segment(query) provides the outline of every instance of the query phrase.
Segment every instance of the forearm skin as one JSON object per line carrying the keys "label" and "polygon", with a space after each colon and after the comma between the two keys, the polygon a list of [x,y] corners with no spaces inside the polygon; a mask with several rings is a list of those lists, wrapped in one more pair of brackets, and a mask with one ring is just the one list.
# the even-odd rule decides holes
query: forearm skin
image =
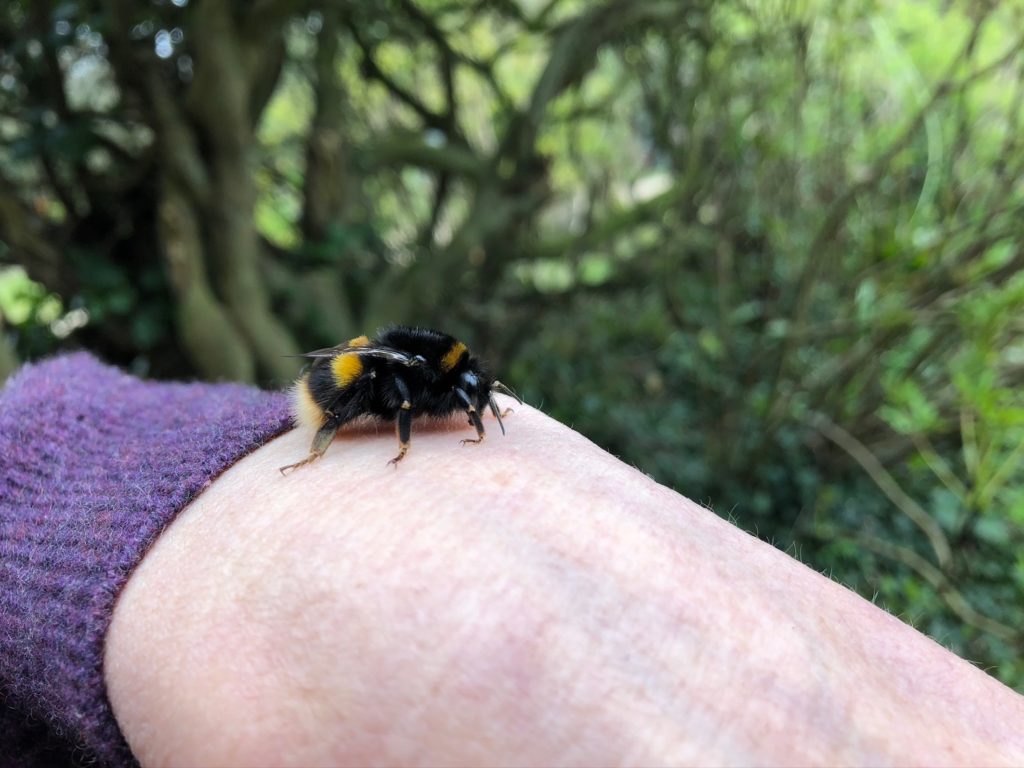
{"label": "forearm skin", "polygon": [[119,602],[107,643],[106,676],[114,713],[143,765],[970,765],[1024,764],[1024,699],[882,610],[615,459],[579,435],[529,407],[517,407],[503,438],[492,423],[484,444],[460,446],[461,427],[415,427],[411,452],[397,468],[385,465],[396,449],[391,429],[370,427],[340,436],[322,460],[282,478],[276,469],[305,454],[310,435],[292,431],[236,464],[199,497],[161,537],[130,580]]}

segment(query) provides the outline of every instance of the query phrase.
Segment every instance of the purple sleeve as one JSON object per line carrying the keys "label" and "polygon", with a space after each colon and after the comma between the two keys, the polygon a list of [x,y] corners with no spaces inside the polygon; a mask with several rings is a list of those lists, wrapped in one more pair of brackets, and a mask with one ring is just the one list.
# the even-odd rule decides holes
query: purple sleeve
{"label": "purple sleeve", "polygon": [[136,764],[115,722],[104,689],[102,666],[104,637],[118,593],[147,550],[176,514],[229,466],[290,426],[285,396],[238,385],[153,383],[141,381],[79,353],[23,367],[0,392],[0,765],[42,766],[78,763],[123,766]]}

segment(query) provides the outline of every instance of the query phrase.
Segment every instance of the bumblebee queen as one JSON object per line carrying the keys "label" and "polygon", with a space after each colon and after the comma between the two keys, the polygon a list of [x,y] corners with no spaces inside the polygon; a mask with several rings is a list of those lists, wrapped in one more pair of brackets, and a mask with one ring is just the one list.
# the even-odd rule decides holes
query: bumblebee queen
{"label": "bumblebee queen", "polygon": [[419,416],[447,417],[464,410],[477,435],[476,439],[463,439],[463,443],[479,443],[485,438],[485,430],[480,415],[486,407],[492,411],[504,435],[503,416],[493,397],[495,390],[519,398],[501,383],[492,379],[483,362],[471,354],[466,345],[449,335],[430,329],[396,326],[384,330],[374,340],[362,335],[338,346],[305,354],[314,361],[292,388],[292,411],[296,426],[307,426],[316,429],[309,455],[301,461],[281,468],[282,474],[313,461],[323,456],[341,426],[361,416],[370,416],[389,421],[396,421],[400,452],[388,462],[396,465],[409,450],[412,420]]}

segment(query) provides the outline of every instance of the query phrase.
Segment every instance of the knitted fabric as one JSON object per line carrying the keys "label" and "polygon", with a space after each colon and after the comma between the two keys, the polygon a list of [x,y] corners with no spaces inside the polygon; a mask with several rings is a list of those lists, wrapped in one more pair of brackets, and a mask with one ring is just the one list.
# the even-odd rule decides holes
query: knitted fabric
{"label": "knitted fabric", "polygon": [[285,396],[236,385],[143,383],[80,352],[22,368],[0,392],[0,765],[37,767],[75,763],[121,766],[136,764],[119,730],[106,697],[102,672],[103,644],[116,597],[136,565],[173,517],[227,467],[290,426]]}

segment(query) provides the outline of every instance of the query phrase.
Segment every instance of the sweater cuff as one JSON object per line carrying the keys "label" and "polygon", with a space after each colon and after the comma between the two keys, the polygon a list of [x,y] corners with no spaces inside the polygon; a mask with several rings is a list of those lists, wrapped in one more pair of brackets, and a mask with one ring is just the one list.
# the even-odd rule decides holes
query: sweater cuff
{"label": "sweater cuff", "polygon": [[[286,396],[237,385],[146,383],[79,353],[23,367],[0,393],[0,701],[7,727],[0,729],[0,754],[14,747],[11,741],[39,741],[26,735],[44,727],[52,741],[76,749],[76,761],[122,766],[135,763],[115,721],[105,691],[102,668],[104,638],[118,593],[155,539],[175,516],[226,468],[289,427]],[[21,761],[32,766],[37,762],[26,755]]]}

